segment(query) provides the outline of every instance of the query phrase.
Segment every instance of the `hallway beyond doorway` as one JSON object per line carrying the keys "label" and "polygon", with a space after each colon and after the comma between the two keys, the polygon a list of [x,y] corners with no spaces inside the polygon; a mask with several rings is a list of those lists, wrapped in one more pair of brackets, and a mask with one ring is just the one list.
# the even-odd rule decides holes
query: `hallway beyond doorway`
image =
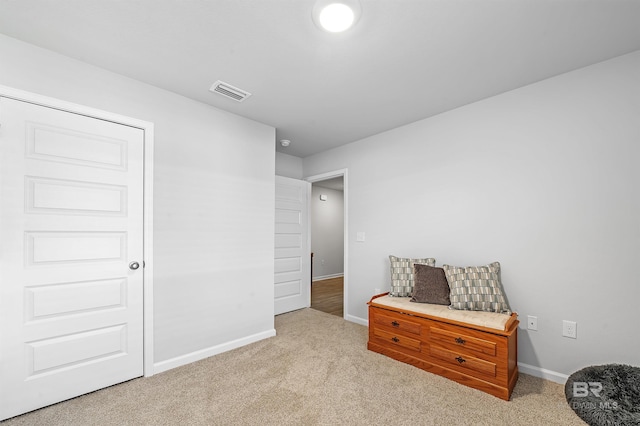
{"label": "hallway beyond doorway", "polygon": [[336,277],[336,278],[314,281],[311,286],[311,308],[317,310],[337,316],[343,317],[343,311],[344,277]]}

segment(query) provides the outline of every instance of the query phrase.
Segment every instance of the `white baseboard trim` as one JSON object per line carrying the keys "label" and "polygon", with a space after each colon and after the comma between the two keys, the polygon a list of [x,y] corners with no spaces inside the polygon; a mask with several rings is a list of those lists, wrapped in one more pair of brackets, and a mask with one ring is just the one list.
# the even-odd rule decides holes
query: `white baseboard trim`
{"label": "white baseboard trim", "polygon": [[568,375],[549,370],[539,367],[534,366],[519,362],[518,367],[519,372],[530,375],[557,383],[561,384],[565,384],[569,376]]}
{"label": "white baseboard trim", "polygon": [[321,276],[314,277],[312,278],[312,282],[314,282],[328,279],[342,277],[344,276],[344,273],[339,273],[337,274],[332,274]]}
{"label": "white baseboard trim", "polygon": [[156,374],[213,356],[231,350],[277,335],[275,328],[267,331],[242,338],[208,348],[197,351],[154,364],[154,374]]}
{"label": "white baseboard trim", "polygon": [[350,315],[345,316],[345,320],[352,322],[368,327],[368,321],[369,320],[358,317]]}

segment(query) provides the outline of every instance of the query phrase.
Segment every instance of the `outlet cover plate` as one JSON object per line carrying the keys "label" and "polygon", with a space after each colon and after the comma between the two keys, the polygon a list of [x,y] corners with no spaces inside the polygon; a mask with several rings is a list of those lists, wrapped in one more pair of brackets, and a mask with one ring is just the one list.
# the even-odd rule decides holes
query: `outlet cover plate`
{"label": "outlet cover plate", "polygon": [[577,323],[574,321],[563,320],[563,336],[575,339],[577,338]]}

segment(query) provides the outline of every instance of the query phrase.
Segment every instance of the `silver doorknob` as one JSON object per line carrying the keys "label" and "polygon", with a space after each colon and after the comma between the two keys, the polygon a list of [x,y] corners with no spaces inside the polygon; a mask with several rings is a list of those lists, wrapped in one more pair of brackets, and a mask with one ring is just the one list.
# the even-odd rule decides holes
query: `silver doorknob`
{"label": "silver doorknob", "polygon": [[132,270],[137,270],[139,267],[140,266],[139,263],[134,261],[129,264],[129,268]]}

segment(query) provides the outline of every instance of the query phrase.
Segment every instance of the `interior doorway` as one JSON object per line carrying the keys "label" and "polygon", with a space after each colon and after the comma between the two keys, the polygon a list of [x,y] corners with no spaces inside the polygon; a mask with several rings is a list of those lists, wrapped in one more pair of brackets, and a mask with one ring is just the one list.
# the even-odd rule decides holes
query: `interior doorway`
{"label": "interior doorway", "polygon": [[342,317],[347,319],[347,281],[346,216],[347,209],[346,196],[346,170],[307,178],[312,184],[310,211],[311,263],[311,308]]}

